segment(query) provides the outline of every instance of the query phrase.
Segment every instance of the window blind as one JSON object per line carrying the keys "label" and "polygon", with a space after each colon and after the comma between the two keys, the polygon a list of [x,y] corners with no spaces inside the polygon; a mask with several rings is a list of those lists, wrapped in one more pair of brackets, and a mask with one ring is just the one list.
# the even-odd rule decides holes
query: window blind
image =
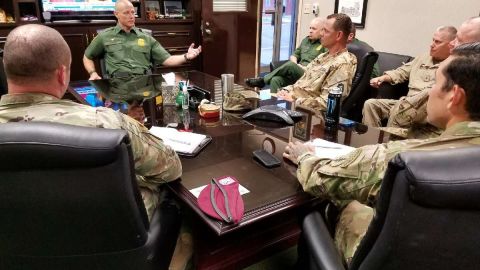
{"label": "window blind", "polygon": [[247,10],[247,4],[246,0],[213,0],[213,12],[246,12]]}

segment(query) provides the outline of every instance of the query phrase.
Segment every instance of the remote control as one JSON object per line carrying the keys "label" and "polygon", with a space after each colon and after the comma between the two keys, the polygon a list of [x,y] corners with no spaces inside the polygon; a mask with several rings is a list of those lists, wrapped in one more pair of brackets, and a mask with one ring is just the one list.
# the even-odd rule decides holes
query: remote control
{"label": "remote control", "polygon": [[263,150],[257,150],[253,151],[254,158],[261,162],[264,166],[269,168],[279,166],[281,163],[281,161],[276,157],[272,154],[262,149]]}

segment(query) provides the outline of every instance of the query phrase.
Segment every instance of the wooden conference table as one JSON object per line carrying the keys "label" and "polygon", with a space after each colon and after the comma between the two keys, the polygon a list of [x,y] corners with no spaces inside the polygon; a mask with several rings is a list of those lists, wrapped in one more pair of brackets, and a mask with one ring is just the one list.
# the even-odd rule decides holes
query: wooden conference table
{"label": "wooden conference table", "polygon": [[[295,177],[296,167],[284,159],[280,167],[268,169],[253,159],[252,150],[265,149],[281,159],[286,145],[290,141],[328,136],[330,140],[357,147],[368,144],[380,142],[388,139],[380,130],[367,127],[358,123],[351,127],[340,127],[337,134],[326,134],[320,120],[309,114],[308,126],[303,130],[298,130],[298,126],[294,127],[271,124],[263,122],[247,122],[241,119],[241,114],[222,112],[221,117],[216,119],[203,119],[193,110],[187,111],[171,106],[156,103],[160,101],[154,96],[161,95],[160,90],[149,90],[149,94],[144,91],[136,94],[136,99],[144,98],[149,102],[143,102],[149,125],[164,126],[170,123],[177,123],[179,129],[185,129],[212,136],[212,141],[195,157],[182,157],[183,173],[182,178],[167,185],[180,201],[193,212],[190,216],[194,238],[194,255],[196,269],[241,269],[266,257],[296,244],[300,233],[299,220],[321,201],[304,192]],[[242,195],[245,209],[244,216],[238,224],[232,225],[210,218],[199,209],[196,198],[190,190],[209,184],[212,178],[226,175],[235,177],[249,192]],[[221,79],[196,71],[175,74],[177,80],[189,80],[190,84],[210,92],[211,99],[221,98]],[[266,97],[258,105],[278,103],[288,107],[287,102]],[[73,84],[69,91],[80,100],[86,101],[78,93],[79,84]],[[109,92],[102,95],[109,96]]]}

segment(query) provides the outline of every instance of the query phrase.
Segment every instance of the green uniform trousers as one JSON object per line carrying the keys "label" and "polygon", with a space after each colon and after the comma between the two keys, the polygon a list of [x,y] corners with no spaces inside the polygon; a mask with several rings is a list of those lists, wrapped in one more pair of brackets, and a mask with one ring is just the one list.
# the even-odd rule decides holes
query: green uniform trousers
{"label": "green uniform trousers", "polygon": [[278,89],[293,84],[304,75],[304,70],[295,63],[291,61],[287,61],[287,62],[271,72],[264,77],[264,82],[270,85],[270,90],[272,93],[276,93]]}

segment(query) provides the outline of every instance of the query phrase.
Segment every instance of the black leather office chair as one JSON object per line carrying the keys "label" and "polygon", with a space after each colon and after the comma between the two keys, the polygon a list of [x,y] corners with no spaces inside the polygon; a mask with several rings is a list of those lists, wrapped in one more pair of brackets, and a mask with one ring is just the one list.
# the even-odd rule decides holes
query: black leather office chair
{"label": "black leather office chair", "polygon": [[342,104],[342,116],[349,119],[361,122],[363,105],[367,99],[371,97],[371,90],[369,83],[374,66],[378,58],[378,54],[374,52],[372,47],[362,41],[361,43],[349,43],[347,46],[348,51],[355,55],[357,59],[357,68],[352,83],[352,87],[349,96],[345,98]]}
{"label": "black leather office chair", "polygon": [[[100,67],[102,77],[105,79],[107,79],[110,77],[106,69],[106,65],[104,57],[102,55],[102,57],[98,59]],[[151,36],[153,35],[153,31],[149,29],[143,28],[137,28],[139,29],[144,33]],[[97,34],[99,34],[105,30],[106,29],[97,29]]]}
{"label": "black leather office chair", "polygon": [[[480,262],[478,254],[480,247],[480,236],[478,229],[480,222],[480,147],[410,152],[397,155],[390,163],[384,178],[380,194],[376,206],[376,214],[356,252],[348,269],[376,270],[433,269],[438,270],[449,269],[478,269]],[[310,269],[345,269],[336,251],[331,237],[319,213],[315,212],[308,215],[303,222],[304,237],[310,258]]]}
{"label": "black leather office chair", "polygon": [[32,122],[30,123],[8,123],[0,125],[0,214],[0,269],[63,269],[136,269],[167,269],[171,259],[180,227],[180,218],[177,205],[163,199],[149,223],[136,183],[130,144],[127,133],[122,130],[100,129],[50,123]]}
{"label": "black leather office chair", "polygon": [[[405,63],[407,63],[413,60],[413,57],[406,55],[402,55],[384,52],[377,52],[379,56],[377,61],[379,69],[380,74],[382,74],[386,71],[395,69],[399,67]],[[409,81],[395,85],[392,85],[388,83],[384,83],[379,87],[377,91],[376,98],[389,99],[398,99],[401,97],[406,95],[408,91],[408,82]]]}
{"label": "black leather office chair", "polygon": [[8,91],[8,86],[7,84],[6,77],[3,64],[3,51],[4,50],[0,49],[0,96],[7,93]]}

